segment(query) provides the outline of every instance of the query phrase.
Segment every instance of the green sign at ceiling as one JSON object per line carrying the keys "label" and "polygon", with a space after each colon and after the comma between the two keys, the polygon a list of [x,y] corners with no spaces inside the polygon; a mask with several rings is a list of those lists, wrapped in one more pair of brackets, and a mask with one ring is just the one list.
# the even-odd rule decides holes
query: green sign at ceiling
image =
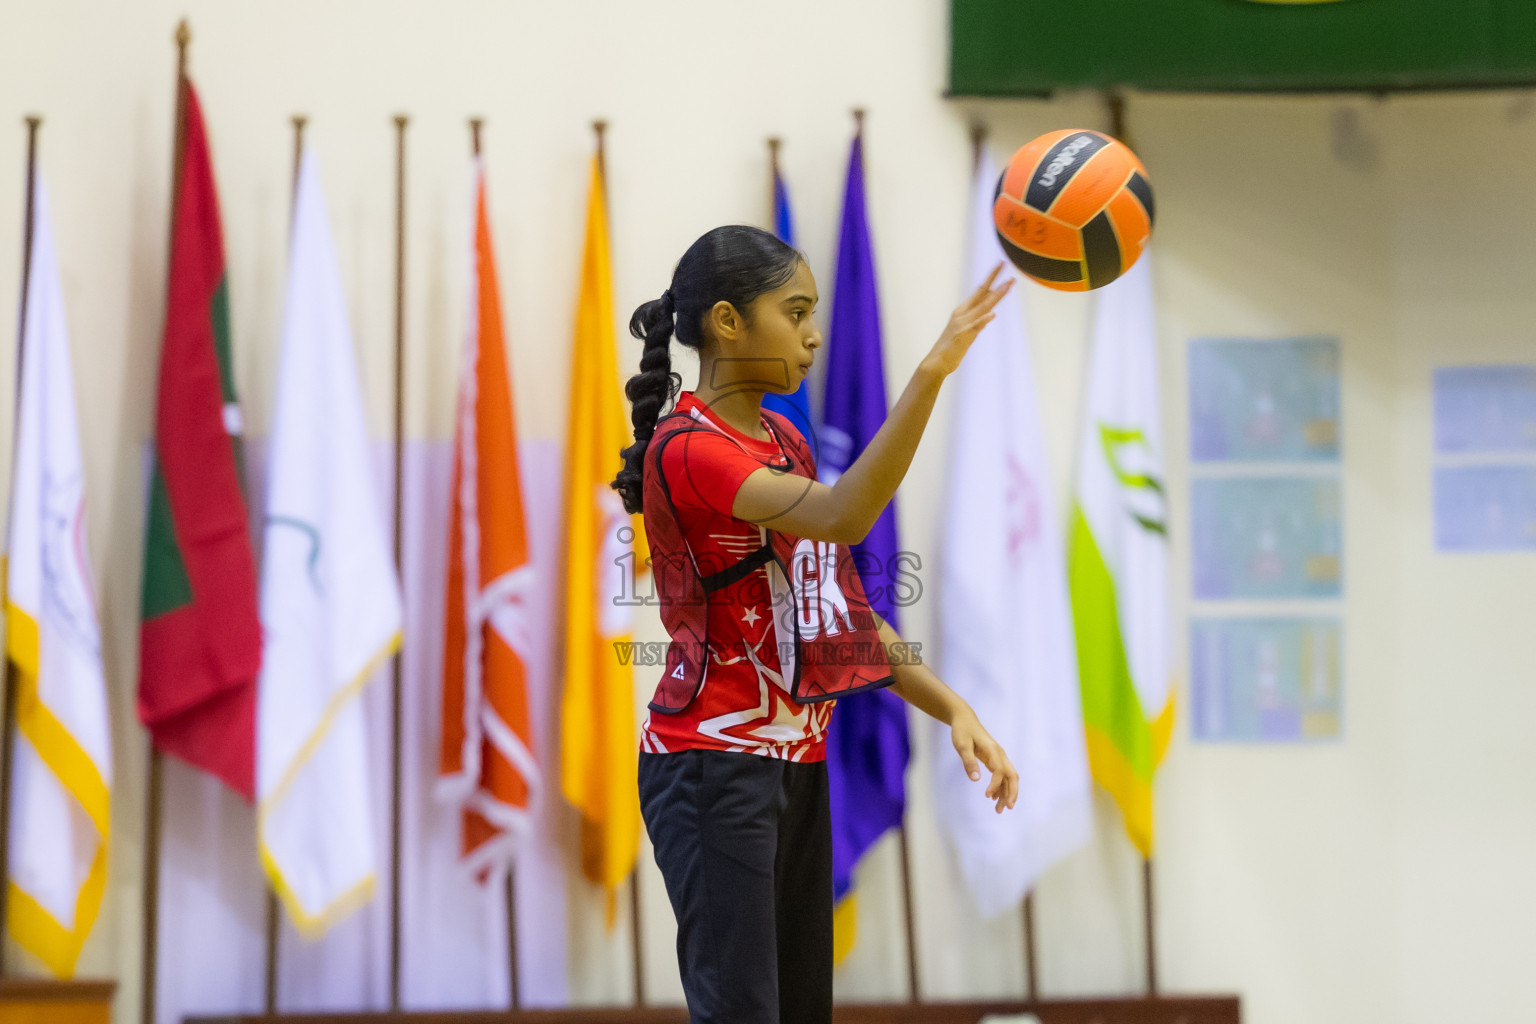
{"label": "green sign at ceiling", "polygon": [[961,96],[1039,95],[1059,89],[1125,87],[1173,91],[1359,91],[1536,85],[1536,0],[1065,0],[951,0],[950,94]]}

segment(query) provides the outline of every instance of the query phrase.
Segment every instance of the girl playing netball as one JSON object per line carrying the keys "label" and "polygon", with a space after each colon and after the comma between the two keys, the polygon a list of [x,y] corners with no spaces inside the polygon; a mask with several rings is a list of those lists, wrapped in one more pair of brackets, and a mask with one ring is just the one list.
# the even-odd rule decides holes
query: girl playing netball
{"label": "girl playing netball", "polygon": [[[953,744],[973,781],[991,771],[985,793],[1000,813],[1017,799],[1018,773],[968,705],[936,677],[869,606],[848,548],[866,535],[906,474],[944,378],[954,371],[1012,282],[993,288],[998,270],[955,313],[865,451],[830,487],[817,482],[812,448],[787,420],[761,406],[764,393],[793,393],[808,372],[822,340],[814,319],[816,283],[799,253],[764,230],[732,225],[707,232],[685,252],[661,298],[638,307],[629,329],[645,343],[640,372],[626,383],[636,438],[614,483],[628,512],[643,511],[659,607],[673,642],[642,733],[639,778],[642,812],[678,923],[677,955],[693,1024],[829,1024],[832,1013],[832,838],[824,741],[836,698],[883,686],[950,728]],[[668,349],[673,337],[700,355],[699,386],[681,394]]]}

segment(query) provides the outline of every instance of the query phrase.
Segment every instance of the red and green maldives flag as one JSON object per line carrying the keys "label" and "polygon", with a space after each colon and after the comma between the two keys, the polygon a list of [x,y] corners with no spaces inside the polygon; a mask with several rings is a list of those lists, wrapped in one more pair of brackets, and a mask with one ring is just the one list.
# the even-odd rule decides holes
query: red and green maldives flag
{"label": "red and green maldives flag", "polygon": [[217,197],[201,110],[190,81],[182,80],[180,178],[176,188],[165,325],[158,379],[154,456],[143,580],[138,709],[156,747],[216,776],[250,800],[254,793],[256,687],[261,657],[257,580],[238,463],[241,426],[232,373],[226,279]]}

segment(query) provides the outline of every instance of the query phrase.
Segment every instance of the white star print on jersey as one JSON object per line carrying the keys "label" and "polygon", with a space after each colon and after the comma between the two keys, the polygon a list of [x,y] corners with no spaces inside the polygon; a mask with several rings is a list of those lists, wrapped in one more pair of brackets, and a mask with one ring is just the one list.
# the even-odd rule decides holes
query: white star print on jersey
{"label": "white star print on jersey", "polygon": [[759,752],[792,760],[801,760],[810,745],[821,740],[831,713],[830,702],[802,705],[789,699],[789,689],[780,672],[765,665],[756,654],[761,642],[746,649],[747,654],[726,660],[714,655],[715,664],[732,664],[748,659],[756,672],[759,686],[759,700],[756,706],[707,719],[699,723],[698,730],[700,734],[717,740],[734,750]]}

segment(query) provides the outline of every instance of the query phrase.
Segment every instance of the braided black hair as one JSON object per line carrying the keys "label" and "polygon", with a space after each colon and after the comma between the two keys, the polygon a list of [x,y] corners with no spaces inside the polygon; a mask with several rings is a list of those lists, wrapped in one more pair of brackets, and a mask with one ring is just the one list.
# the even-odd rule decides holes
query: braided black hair
{"label": "braided black hair", "polygon": [[752,226],[732,225],[712,229],[690,246],[676,266],[670,286],[660,298],[641,304],[630,319],[630,334],[645,341],[639,372],[628,380],[624,389],[632,404],[631,413],[635,442],[620,452],[625,464],[610,485],[621,494],[626,511],[634,513],[642,511],[644,455],[664,407],[677,397],[682,377],[671,369],[670,344],[675,332],[677,342],[698,351],[704,343],[703,324],[705,315],[720,301],[727,301],[745,317],[747,306],[761,295],[787,284],[793,277],[803,257],[796,250],[767,231]]}

